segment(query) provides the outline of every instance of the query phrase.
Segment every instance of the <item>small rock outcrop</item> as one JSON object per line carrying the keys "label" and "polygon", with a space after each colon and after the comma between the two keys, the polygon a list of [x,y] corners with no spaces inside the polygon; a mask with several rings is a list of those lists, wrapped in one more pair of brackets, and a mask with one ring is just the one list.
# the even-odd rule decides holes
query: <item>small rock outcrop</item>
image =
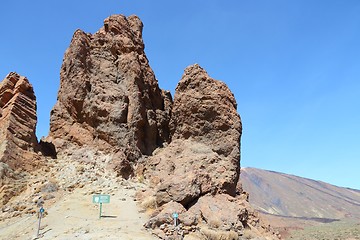
{"label": "small rock outcrop", "polygon": [[142,34],[143,24],[137,16],[126,17],[122,15],[114,15],[104,20],[104,26],[94,34],[89,34],[79,30],[75,32],[70,45],[65,54],[60,75],[60,87],[57,102],[51,113],[49,141],[53,143],[58,151],[64,150],[71,145],[93,147],[102,151],[125,156],[125,160],[121,159],[118,165],[128,162],[132,162],[142,156],[151,154],[153,150],[169,140],[169,134],[168,123],[170,119],[170,110],[172,101],[171,96],[168,92],[160,90],[157,81],[145,55]]}

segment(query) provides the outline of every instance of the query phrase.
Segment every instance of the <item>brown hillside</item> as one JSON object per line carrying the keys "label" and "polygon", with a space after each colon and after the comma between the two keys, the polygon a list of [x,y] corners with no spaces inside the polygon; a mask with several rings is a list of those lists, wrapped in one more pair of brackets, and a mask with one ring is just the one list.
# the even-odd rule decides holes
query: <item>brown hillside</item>
{"label": "brown hillside", "polygon": [[257,209],[266,213],[277,215],[292,217],[341,219],[346,218],[356,218],[360,219],[360,195],[359,191],[335,186],[327,183],[276,172],[252,168],[242,169],[241,177],[244,189],[250,194],[250,203]]}

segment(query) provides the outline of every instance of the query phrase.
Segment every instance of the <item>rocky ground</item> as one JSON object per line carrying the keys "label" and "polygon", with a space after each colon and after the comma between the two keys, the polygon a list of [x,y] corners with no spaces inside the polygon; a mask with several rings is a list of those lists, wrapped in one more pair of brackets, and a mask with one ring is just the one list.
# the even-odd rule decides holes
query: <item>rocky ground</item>
{"label": "rocky ground", "polygon": [[[65,157],[54,160],[47,166],[32,175],[26,190],[20,195],[2,208],[0,224],[0,239],[34,239],[37,233],[38,219],[34,212],[39,209],[36,205],[36,200],[40,198],[44,200],[45,215],[42,220],[40,233],[41,239],[120,239],[157,239],[144,229],[143,225],[149,218],[147,214],[142,211],[140,206],[135,200],[135,193],[143,188],[143,184],[139,183],[137,179],[129,180],[124,180],[115,177],[113,171],[109,171],[104,167],[108,159],[106,155],[97,154],[98,159],[103,161],[83,163],[96,152],[84,151],[72,157]],[[99,220],[99,206],[92,203],[92,195],[97,193],[110,194],[110,204],[103,204],[103,217]]]}
{"label": "rocky ground", "polygon": [[[48,163],[43,167],[27,177],[26,189],[7,204],[2,207],[0,214],[0,239],[36,239],[38,224],[37,212],[39,208],[37,203],[43,201],[45,212],[41,222],[40,239],[129,239],[159,239],[143,226],[150,221],[152,216],[158,211],[158,207],[150,204],[154,202],[137,201],[139,193],[145,192],[147,187],[142,177],[125,180],[116,176],[116,172],[108,165],[113,156],[89,149],[69,149],[70,154],[59,155],[57,159],[47,159]],[[174,230],[172,224],[163,224],[156,234],[163,235],[165,239],[239,239],[238,235],[231,232],[223,233],[214,231],[204,226],[199,225],[194,229],[189,229],[181,225]],[[99,193],[110,194],[110,204],[103,204],[102,218],[99,220],[99,205],[92,203],[92,196]],[[241,239],[268,239],[266,238],[259,238],[256,229],[244,229]],[[183,238],[184,232],[187,232],[185,238]],[[223,236],[227,238],[218,238]]]}

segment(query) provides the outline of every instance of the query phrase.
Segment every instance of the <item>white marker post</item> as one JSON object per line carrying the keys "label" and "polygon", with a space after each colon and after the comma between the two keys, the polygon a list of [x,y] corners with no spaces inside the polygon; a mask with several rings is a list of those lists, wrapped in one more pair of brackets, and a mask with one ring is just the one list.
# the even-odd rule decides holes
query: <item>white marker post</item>
{"label": "white marker post", "polygon": [[176,227],[178,223],[178,213],[174,212],[176,213],[173,213],[172,215],[174,219],[174,227]]}
{"label": "white marker post", "polygon": [[41,223],[42,214],[44,213],[44,209],[42,206],[39,210],[39,218],[38,227],[37,234],[37,238],[39,238],[39,235]]}

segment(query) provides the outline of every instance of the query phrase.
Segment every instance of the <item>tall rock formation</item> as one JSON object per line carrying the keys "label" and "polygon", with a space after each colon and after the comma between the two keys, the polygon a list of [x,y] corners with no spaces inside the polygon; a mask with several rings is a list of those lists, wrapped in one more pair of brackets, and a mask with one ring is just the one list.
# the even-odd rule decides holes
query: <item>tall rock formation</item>
{"label": "tall rock formation", "polygon": [[157,81],[144,52],[144,44],[142,38],[142,31],[143,25],[139,18],[135,16],[126,17],[121,15],[114,15],[104,20],[104,25],[99,31],[92,35],[79,30],[75,32],[70,45],[65,54],[60,75],[60,88],[57,102],[51,113],[50,132],[50,139],[55,145],[57,149],[61,151],[72,145],[93,147],[106,152],[118,152],[117,156],[125,159],[121,161],[133,161],[143,155],[151,154],[153,150],[169,140],[168,122],[170,118],[171,98],[170,94],[159,89]]}
{"label": "tall rock formation", "polygon": [[33,88],[28,79],[17,74],[18,73],[10,72],[0,84],[0,162],[1,162],[7,165],[12,169],[21,169],[30,170],[36,163],[38,158],[34,152],[39,147],[35,133],[37,120],[36,109],[36,98],[34,94]]}
{"label": "tall rock formation", "polygon": [[80,30],[76,30],[70,45],[65,54],[60,76],[60,88],[57,102],[51,113],[49,139],[60,153],[74,154],[77,148],[81,154],[89,148],[99,150],[112,156],[111,164],[118,174],[126,178],[131,174],[135,165],[137,177],[148,183],[149,189],[138,194],[142,202],[151,202],[159,207],[145,227],[160,230],[157,235],[165,239],[167,226],[172,226],[172,213],[177,212],[181,223],[198,235],[198,239],[238,239],[243,233],[245,227],[262,227],[247,201],[247,195],[243,193],[239,183],[240,165],[240,139],[242,131],[241,121],[234,96],[225,84],[212,78],[197,64],[187,68],[176,89],[174,104],[169,92],[160,90],[157,81],[145,55],[142,37],[142,23],[137,16],[125,17],[121,15],[115,15],[105,19],[103,28],[94,34],[87,34]]}
{"label": "tall rock formation", "polygon": [[[203,68],[196,64],[186,68],[183,76],[176,89],[170,123],[171,142],[167,146],[158,149],[139,166],[138,173],[148,180],[150,189],[138,195],[147,206],[151,203],[159,208],[145,226],[152,229],[162,239],[175,239],[179,235],[186,235],[190,239],[241,239],[246,228],[252,229],[252,236],[257,237],[267,235],[269,239],[277,239],[277,236],[270,233],[270,228],[262,223],[257,214],[249,204],[247,194],[242,192],[241,184],[239,180],[240,172],[240,140],[242,132],[242,125],[234,96],[225,83],[211,78]],[[172,219],[173,213],[178,213],[180,224],[176,231],[172,230]]]}
{"label": "tall rock formation", "polygon": [[186,139],[191,138],[197,141],[208,144],[214,151],[220,155],[233,158],[239,160],[240,156],[240,140],[242,129],[240,117],[237,111],[237,104],[234,95],[224,83],[213,79],[208,75],[206,71],[197,64],[187,67],[176,89],[175,96],[170,127],[171,125],[171,136],[172,140],[177,139]]}
{"label": "tall rock formation", "polygon": [[232,196],[236,196],[236,186],[239,178],[240,166],[240,140],[242,128],[240,117],[236,110],[237,105],[234,96],[224,83],[213,79],[198,65],[196,64],[187,68],[176,89],[170,124],[171,136],[171,143],[166,147],[158,150],[147,160],[145,175],[154,185],[158,203],[165,203],[174,200],[186,207],[194,203],[199,197],[209,193],[226,193]]}
{"label": "tall rock formation", "polygon": [[[236,185],[238,181],[240,170],[240,141],[242,130],[241,118],[237,112],[237,104],[234,96],[225,83],[213,79],[197,64],[196,64],[185,69],[184,74],[176,89],[170,127],[172,141],[189,139],[191,141],[206,145],[220,161],[210,162],[211,164],[216,166],[217,177],[211,177],[212,180],[217,179],[217,190],[225,191],[231,195],[235,195]],[[205,168],[207,173],[209,169]]]}
{"label": "tall rock formation", "polygon": [[14,196],[20,193],[26,186],[26,181],[24,177],[25,172],[33,170],[37,168],[41,162],[39,155],[34,151],[38,151],[38,144],[35,132],[37,120],[36,111],[36,98],[32,87],[27,78],[21,76],[11,71],[0,84],[0,207],[5,204]]}

